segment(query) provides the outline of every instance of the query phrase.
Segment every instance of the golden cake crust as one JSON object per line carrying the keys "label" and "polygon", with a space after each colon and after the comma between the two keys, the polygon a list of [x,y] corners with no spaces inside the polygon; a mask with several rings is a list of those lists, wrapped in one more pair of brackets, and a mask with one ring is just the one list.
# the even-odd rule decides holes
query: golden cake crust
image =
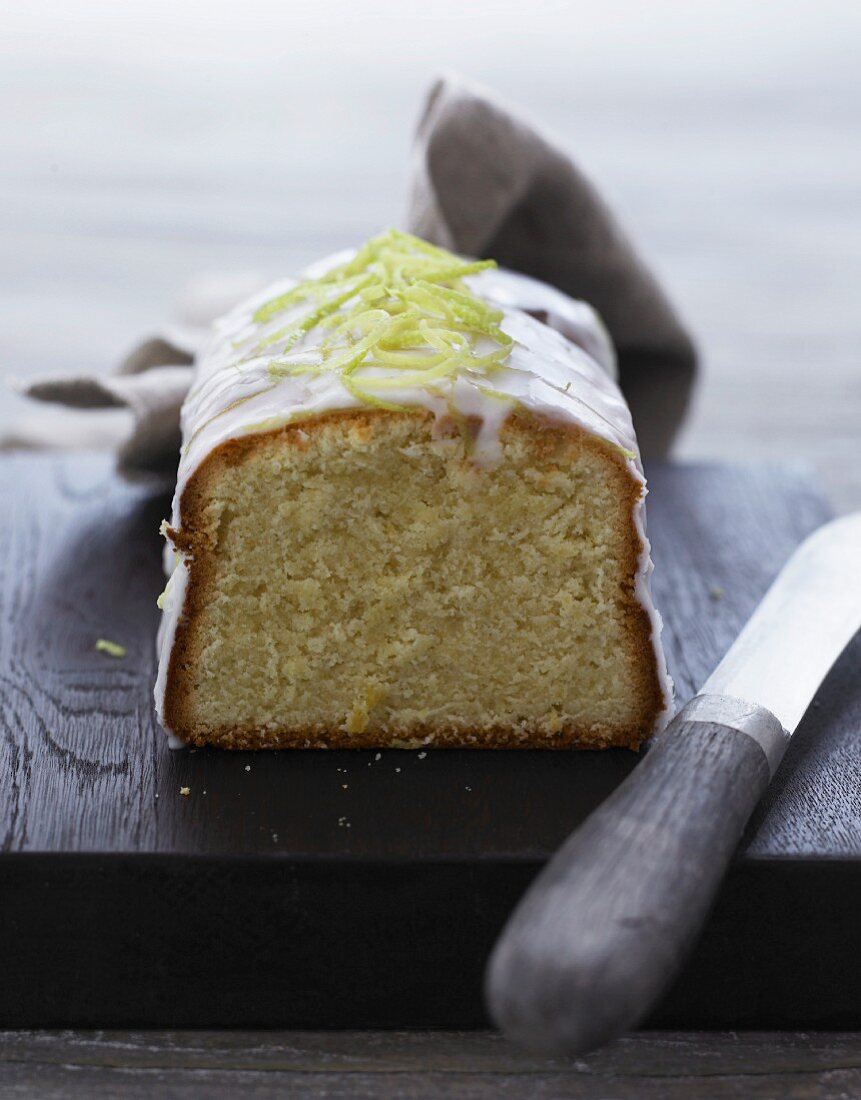
{"label": "golden cake crust", "polygon": [[[410,418],[429,439],[435,422],[432,413],[421,410],[400,413],[371,409],[339,411],[226,441],[212,451],[189,478],[180,501],[181,527],[168,533],[188,563],[189,577],[183,613],[177,624],[168,669],[164,703],[164,723],[182,740],[200,746],[208,744],[231,749],[284,748],[360,749],[390,747],[493,748],[524,749],[604,748],[613,745],[636,748],[651,734],[665,703],[651,639],[652,624],[648,613],[636,597],[635,581],[643,548],[632,518],[619,531],[627,546],[624,570],[624,629],[630,645],[639,711],[638,721],[627,723],[624,729],[598,725],[586,727],[565,719],[550,725],[544,720],[524,720],[505,725],[460,728],[451,722],[417,721],[402,725],[389,723],[383,735],[377,728],[354,733],[333,725],[284,726],[276,729],[247,726],[201,731],[196,725],[185,683],[201,643],[197,620],[213,589],[215,564],[212,533],[207,528],[204,505],[225,470],[244,463],[261,448],[288,447],[303,450],[313,446],[315,431],[336,426],[347,433],[384,429],[386,421],[393,417]],[[584,448],[600,454],[613,474],[625,516],[632,517],[644,487],[632,474],[623,456],[608,443],[573,424],[550,423],[533,414],[520,411],[508,417],[501,434],[527,433],[536,456],[557,454],[561,441],[571,449]]]}

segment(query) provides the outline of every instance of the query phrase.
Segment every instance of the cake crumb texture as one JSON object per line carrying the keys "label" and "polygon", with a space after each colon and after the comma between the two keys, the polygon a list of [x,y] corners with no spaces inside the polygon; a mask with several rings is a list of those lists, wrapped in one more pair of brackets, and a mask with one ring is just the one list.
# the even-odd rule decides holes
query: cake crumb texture
{"label": "cake crumb texture", "polygon": [[488,468],[473,463],[462,424],[441,433],[430,413],[353,410],[231,440],[212,452],[189,480],[181,498],[181,528],[170,533],[188,565],[191,577],[170,660],[165,705],[167,724],[187,742],[235,747],[596,747],[617,744],[635,747],[651,733],[662,701],[648,615],[636,600],[634,588],[641,549],[632,514],[644,488],[612,445],[570,424],[555,425],[522,411],[510,416],[501,430],[502,460]]}

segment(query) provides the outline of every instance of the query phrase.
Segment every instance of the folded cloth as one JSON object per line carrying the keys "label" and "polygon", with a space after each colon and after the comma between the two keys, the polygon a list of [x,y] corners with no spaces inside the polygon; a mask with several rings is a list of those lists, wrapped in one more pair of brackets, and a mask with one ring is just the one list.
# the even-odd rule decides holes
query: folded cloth
{"label": "folded cloth", "polygon": [[695,371],[695,347],[671,305],[591,183],[556,145],[529,123],[502,106],[486,91],[456,78],[444,78],[431,89],[418,128],[412,168],[409,220],[412,232],[452,250],[496,260],[502,266],[531,275],[591,304],[600,314],[616,346],[621,387],[628,401],[643,456],[665,455],[687,409]]}
{"label": "folded cloth", "polygon": [[[643,455],[666,454],[686,410],[695,369],[693,344],[656,282],[636,254],[595,189],[564,153],[532,126],[496,102],[490,94],[457,78],[444,78],[431,88],[419,123],[412,162],[407,229],[433,243],[464,254],[494,258],[500,265],[534,276],[592,304],[601,315],[617,347],[622,388],[630,404]],[[76,409],[128,409],[133,423],[131,434],[117,442],[118,468],[128,477],[174,469],[180,443],[179,411],[191,382],[194,358],[216,317],[259,287],[260,281],[228,276],[196,286],[182,323],[141,342],[111,375],[54,375],[32,379],[16,387],[27,397]],[[70,415],[68,431],[55,424],[50,433],[55,446],[73,445],[81,434]],[[43,446],[48,432],[36,430],[28,440],[20,428],[0,446]]]}

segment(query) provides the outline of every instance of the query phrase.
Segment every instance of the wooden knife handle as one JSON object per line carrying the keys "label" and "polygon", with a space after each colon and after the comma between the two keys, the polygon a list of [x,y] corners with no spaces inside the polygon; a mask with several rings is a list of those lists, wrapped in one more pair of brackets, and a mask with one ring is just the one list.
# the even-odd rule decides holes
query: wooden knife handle
{"label": "wooden knife handle", "polygon": [[634,771],[564,844],[531,886],[507,924],[491,955],[486,976],[486,996],[492,1017],[507,1035],[541,1051],[579,1055],[623,1034],[643,1018],[675,974],[699,931],[746,823],[785,750],[789,736],[769,710],[723,696],[702,695],[689,702],[654,743]]}

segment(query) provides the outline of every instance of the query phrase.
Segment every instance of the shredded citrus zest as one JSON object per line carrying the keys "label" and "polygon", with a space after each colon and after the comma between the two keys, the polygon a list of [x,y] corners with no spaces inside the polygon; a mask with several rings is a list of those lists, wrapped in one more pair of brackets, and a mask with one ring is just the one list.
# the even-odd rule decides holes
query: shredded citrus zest
{"label": "shredded citrus zest", "polygon": [[[267,370],[273,380],[296,375],[337,373],[346,390],[363,403],[399,412],[404,408],[381,396],[387,391],[436,385],[465,371],[484,376],[506,361],[514,342],[499,326],[504,314],[473,294],[462,279],[496,266],[493,261],[468,261],[411,235],[391,229],[367,241],[350,259],[316,278],[306,280],[260,305],[253,314],[253,322],[263,326],[305,306],[299,315],[261,335],[244,360],[271,355]],[[298,358],[288,353],[311,332],[320,333],[312,355]]]}

